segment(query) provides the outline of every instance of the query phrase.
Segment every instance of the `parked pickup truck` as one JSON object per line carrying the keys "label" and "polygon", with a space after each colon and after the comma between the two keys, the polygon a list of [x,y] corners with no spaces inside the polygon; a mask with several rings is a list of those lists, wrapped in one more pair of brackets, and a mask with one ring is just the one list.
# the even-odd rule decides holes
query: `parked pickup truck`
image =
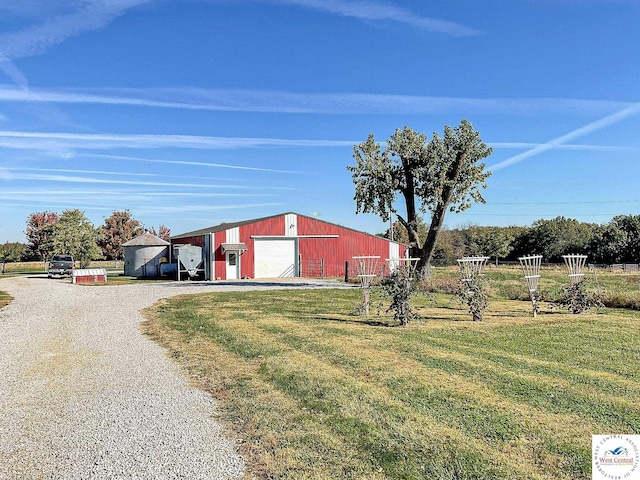
{"label": "parked pickup truck", "polygon": [[74,261],[72,255],[54,255],[51,259],[49,263],[48,270],[48,276],[50,279],[54,275],[71,275],[74,267]]}

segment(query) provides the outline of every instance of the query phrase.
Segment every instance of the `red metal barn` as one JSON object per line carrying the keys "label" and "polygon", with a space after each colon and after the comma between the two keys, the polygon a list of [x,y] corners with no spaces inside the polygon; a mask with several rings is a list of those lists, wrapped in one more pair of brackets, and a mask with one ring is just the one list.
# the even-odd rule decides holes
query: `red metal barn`
{"label": "red metal barn", "polygon": [[205,280],[225,280],[245,278],[266,278],[310,276],[341,277],[345,275],[345,262],[352,262],[353,256],[378,255],[382,265],[388,258],[401,258],[406,256],[407,246],[396,242],[310,217],[290,212],[273,216],[231,223],[227,223],[170,237],[171,245],[195,245],[203,248]]}

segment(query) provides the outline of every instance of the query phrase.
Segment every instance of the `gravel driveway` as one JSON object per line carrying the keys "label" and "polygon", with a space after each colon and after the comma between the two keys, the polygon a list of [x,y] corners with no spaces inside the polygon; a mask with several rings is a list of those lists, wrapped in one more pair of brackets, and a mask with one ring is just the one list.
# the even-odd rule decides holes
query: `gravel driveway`
{"label": "gravel driveway", "polygon": [[50,280],[44,276],[2,278],[0,289],[9,292],[16,300],[0,311],[0,478],[51,479],[173,479],[228,479],[242,477],[245,463],[237,452],[233,438],[227,436],[216,419],[216,404],[209,395],[191,387],[176,365],[169,360],[164,350],[139,333],[140,311],[162,298],[179,294],[226,290],[321,286],[328,284],[298,282],[291,284],[252,282],[197,284],[182,282],[93,287],[72,285],[68,280]]}

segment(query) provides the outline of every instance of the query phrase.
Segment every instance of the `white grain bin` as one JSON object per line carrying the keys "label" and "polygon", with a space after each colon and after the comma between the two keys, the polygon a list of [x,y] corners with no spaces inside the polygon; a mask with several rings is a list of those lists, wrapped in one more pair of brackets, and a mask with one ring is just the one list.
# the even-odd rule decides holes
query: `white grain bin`
{"label": "white grain bin", "polygon": [[123,244],[125,262],[124,267],[124,274],[128,276],[141,277],[160,277],[160,264],[167,261],[169,254],[169,247],[170,243],[159,238],[148,232],[146,232]]}

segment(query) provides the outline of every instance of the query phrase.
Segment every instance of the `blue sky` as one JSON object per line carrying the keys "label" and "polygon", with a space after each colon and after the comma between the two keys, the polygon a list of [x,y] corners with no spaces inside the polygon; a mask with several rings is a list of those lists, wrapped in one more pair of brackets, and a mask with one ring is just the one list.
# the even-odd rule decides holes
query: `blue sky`
{"label": "blue sky", "polygon": [[430,135],[467,118],[494,152],[486,161],[493,173],[485,194],[487,202],[458,215],[448,214],[444,223],[451,227],[466,225],[529,225],[536,220],[560,215],[603,224],[618,214],[640,214],[638,186],[640,143],[640,42],[637,31],[640,3],[636,0],[397,1],[357,0],[0,0],[0,241],[24,241],[25,221],[31,212],[80,208],[97,227],[115,210],[127,209],[148,227],[166,224],[176,234],[215,224],[293,211],[376,234],[386,228],[375,215],[355,215],[354,191],[347,165],[353,164],[352,147],[373,132],[381,143],[404,124]]}

